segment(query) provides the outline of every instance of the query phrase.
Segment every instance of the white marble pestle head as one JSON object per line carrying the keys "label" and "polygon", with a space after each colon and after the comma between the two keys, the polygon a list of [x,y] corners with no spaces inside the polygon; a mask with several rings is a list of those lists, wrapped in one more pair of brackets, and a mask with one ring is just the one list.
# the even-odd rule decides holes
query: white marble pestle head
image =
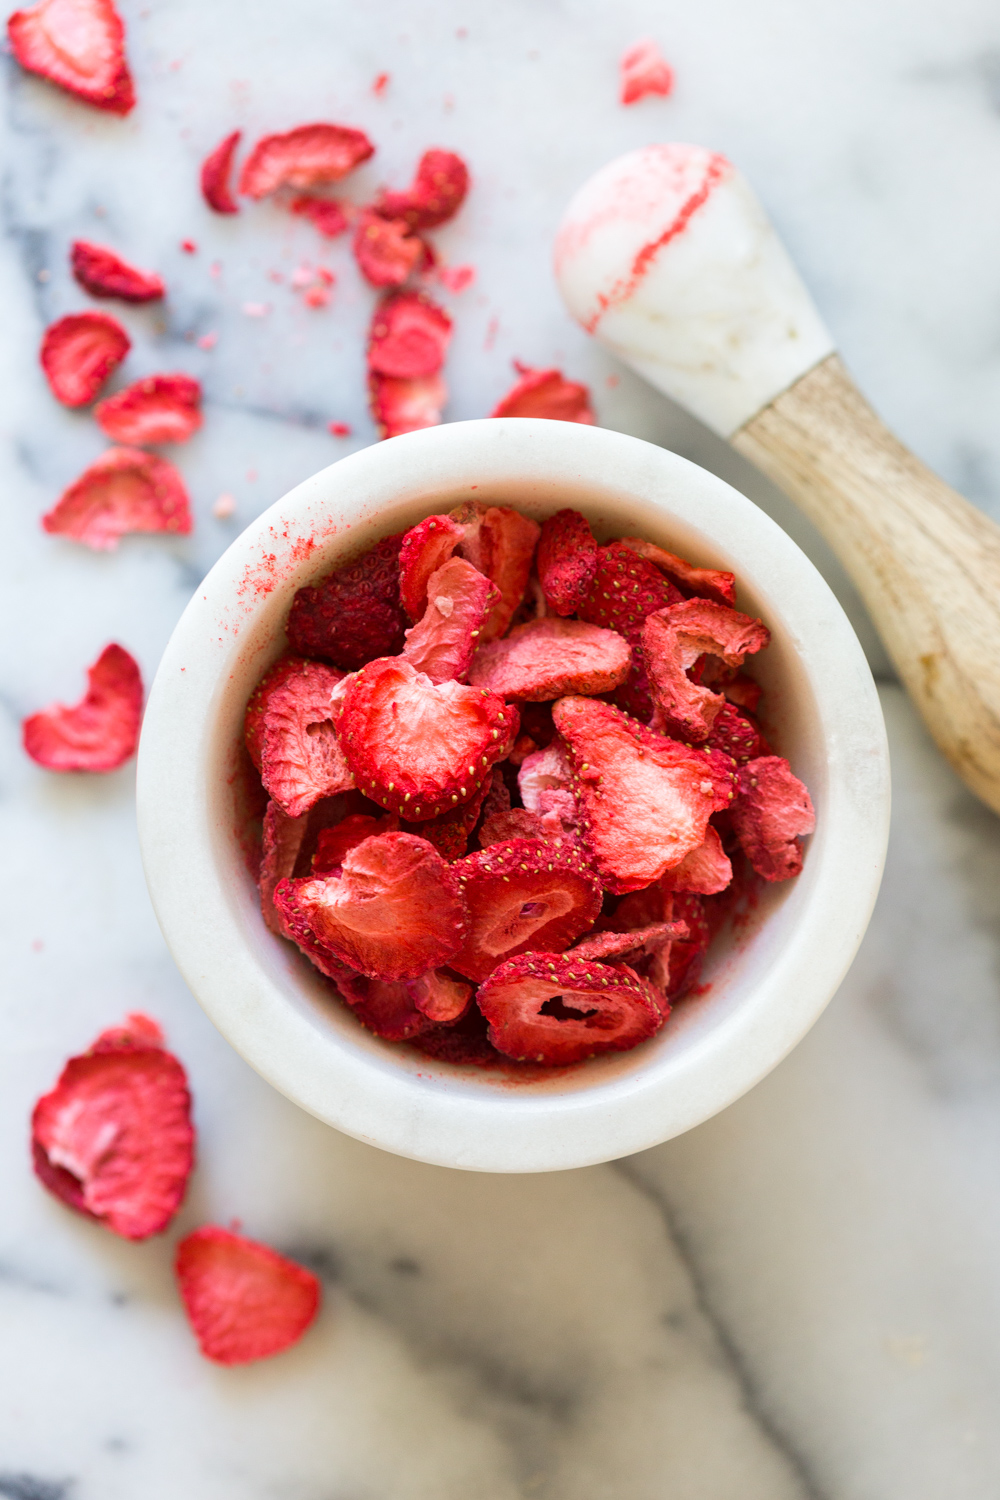
{"label": "white marble pestle head", "polygon": [[700,146],[672,143],[649,146],[616,159],[588,180],[573,198],[562,221],[555,244],[555,274],[566,304],[579,323],[653,384],[726,439],[834,350],[833,342],[790,259],[748,183],[725,157]]}

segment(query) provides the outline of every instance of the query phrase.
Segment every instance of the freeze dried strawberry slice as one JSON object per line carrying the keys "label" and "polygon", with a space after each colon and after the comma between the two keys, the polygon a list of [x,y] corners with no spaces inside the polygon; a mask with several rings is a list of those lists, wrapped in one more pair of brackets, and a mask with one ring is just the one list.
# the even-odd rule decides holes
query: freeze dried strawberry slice
{"label": "freeze dried strawberry slice", "polygon": [[539,818],[544,832],[556,836],[564,832],[576,834],[578,819],[576,798],[572,788],[573,775],[563,742],[557,735],[548,746],[525,757],[518,772],[518,784],[524,806]]}
{"label": "freeze dried strawberry slice", "polygon": [[422,292],[400,292],[385,297],[374,313],[370,332],[367,360],[369,370],[382,375],[408,379],[434,375],[442,368],[452,333],[452,321],[448,314]]}
{"label": "freeze dried strawberry slice", "polygon": [[733,606],[735,602],[735,575],[728,571],[700,568],[642,538],[627,537],[620,539],[620,544],[655,565],[677,586],[688,593],[703,597],[724,606]]}
{"label": "freeze dried strawberry slice", "polygon": [[285,185],[302,190],[338,180],[372,156],[375,148],[364,132],[327,122],[298,127],[290,131],[266,136],[257,142],[243,166],[239,182],[239,192],[257,201]]}
{"label": "freeze dried strawberry slice", "polygon": [[448,962],[466,934],[466,909],[455,874],[426,840],[408,833],[386,833],[368,839],[346,853],[340,876],[314,877],[280,883],[275,893],[275,902],[295,940],[319,945],[335,959],[370,978],[388,980],[416,978],[430,969]]}
{"label": "freeze dried strawberry slice", "polygon": [[379,288],[400,287],[427,260],[427,248],[423,240],[412,232],[409,225],[403,219],[386,219],[368,209],[360,215],[353,243],[354,256],[363,275],[370,285]]}
{"label": "freeze dried strawberry slice", "polygon": [[93,412],[97,423],[114,442],[137,445],[187,441],[201,426],[201,387],[198,381],[182,373],[146,377],[100,403]]}
{"label": "freeze dried strawberry slice", "polygon": [[488,1038],[488,1023],[474,1003],[457,1022],[441,1025],[432,1025],[413,1039],[412,1045],[421,1052],[437,1061],[460,1067],[482,1067],[509,1068],[509,1060],[494,1048]]}
{"label": "freeze dried strawberry slice", "polygon": [[738,765],[744,765],[747,761],[772,753],[757,724],[728,702],[724,702],[716,715],[706,742],[706,747],[716,749],[730,755]]}
{"label": "freeze dried strawberry slice", "polygon": [[399,558],[401,533],[384,538],[358,558],[326,576],[317,584],[297,590],[287,622],[288,638],[293,650],[303,655],[323,657],[346,670],[355,670],[376,657],[396,654],[403,647],[406,622],[399,599]]}
{"label": "freeze dried strawberry slice", "polygon": [[684,922],[661,922],[626,932],[605,931],[595,932],[582,938],[573,947],[567,956],[598,962],[638,951],[642,954],[658,952],[679,938],[687,938],[688,928]]}
{"label": "freeze dried strawberry slice", "polygon": [[407,987],[416,1006],[428,1019],[436,1024],[452,1024],[460,1019],[468,1010],[472,995],[472,987],[439,970],[431,970],[426,974],[410,982]]}
{"label": "freeze dried strawberry slice", "polygon": [[93,401],[106,381],[126,356],[131,346],[127,333],[115,318],[104,313],[87,312],[64,316],[46,330],[40,350],[40,362],[50,387],[57,400],[69,407],[83,406]]}
{"label": "freeze dried strawberry slice", "polygon": [[92,105],[125,116],[135,105],[134,85],[124,55],[124,26],[111,0],[44,0],[33,8],[13,13],[8,20],[8,34],[14,57],[24,67]]}
{"label": "freeze dried strawberry slice", "polygon": [[102,1033],[88,1053],[69,1059],[53,1091],[38,1100],[32,1116],[32,1142],[35,1171],[46,1187],[71,1208],[98,1221],[123,1238],[140,1241],[165,1229],[181,1204],[193,1162],[194,1133],[190,1117],[190,1100],[184,1068],[164,1047],[161,1029],[148,1017],[133,1014],[124,1025]]}
{"label": "freeze dried strawberry slice", "polygon": [[656,567],[619,542],[600,548],[590,590],[578,611],[580,619],[618,631],[633,648],[633,664],[628,679],[613,695],[617,705],[641,720],[648,721],[654,709],[639,647],[643,625],[648,615],[672,603],[682,601],[682,594]]}
{"label": "freeze dried strawberry slice", "polygon": [[611,691],[627,678],[633,652],[623,637],[612,631],[580,621],[548,617],[520,625],[504,638],[481,646],[472,664],[469,681],[501,696],[532,701],[549,701],[570,693],[595,694]]}
{"label": "freeze dried strawberry slice", "polygon": [[755,715],[758,710],[763,691],[759,683],[747,674],[740,672],[720,684],[727,700],[746,715]]}
{"label": "freeze dried strawberry slice", "polygon": [[558,420],[594,425],[595,417],[590,405],[590,394],[587,386],[566,380],[559,369],[535,369],[516,363],[521,378],[501,400],[490,414],[492,418],[510,417]]}
{"label": "freeze dried strawberry slice", "polygon": [[717,830],[710,824],[706,830],[705,841],[685,857],[680,864],[667,871],[660,882],[664,890],[702,894],[716,894],[726,889],[731,882],[733,875],[732,865],[724,851]]}
{"label": "freeze dried strawberry slice", "polygon": [[399,591],[404,608],[412,621],[419,620],[426,606],[428,580],[453,554],[464,534],[463,529],[447,515],[431,515],[406,532],[402,539],[399,557]]}
{"label": "freeze dried strawberry slice", "polygon": [[112,772],[134,755],[138,740],[142,709],[143,688],[138,664],[123,647],[111,643],[88,670],[87,695],[72,708],[57,704],[26,719],[22,725],[23,745],[29,756],[47,769],[58,771]]}
{"label": "freeze dried strawberry slice", "polygon": [[[333,978],[341,997],[366,1029],[387,1041],[408,1041],[431,1029],[435,1023],[416,1005],[411,983],[373,979],[356,973],[341,964],[333,968],[321,963],[320,967]],[[314,963],[319,961],[310,953]]]}
{"label": "freeze dried strawberry slice", "polygon": [[64,493],[42,520],[43,528],[50,533],[66,535],[96,550],[115,550],[122,535],[135,532],[189,534],[192,525],[187,491],[179,472],[168,461],[138,449],[112,446],[96,459]]}
{"label": "freeze dried strawberry slice", "polygon": [[496,812],[484,819],[478,834],[479,847],[484,850],[515,840],[527,839],[536,840],[543,838],[547,831],[540,816],[523,808],[510,808],[505,811]]}
{"label": "freeze dried strawberry slice", "polygon": [[733,826],[741,845],[757,873],[769,881],[781,881],[798,875],[802,867],[802,849],[797,839],[814,831],[815,814],[808,790],[792,772],[787,759],[768,754],[748,762],[739,771],[739,793],[732,807]]}
{"label": "freeze dried strawberry slice", "polygon": [[341,703],[339,725],[341,744],[361,791],[371,799],[413,821],[422,821],[474,798],[489,779],[491,765],[505,757],[517,732],[518,713],[490,693],[451,681],[438,685],[400,658],[385,658],[368,663],[350,682]]}
{"label": "freeze dried strawberry slice", "polygon": [[217,147],[207,156],[202,164],[200,178],[202,194],[209,207],[219,214],[236,214],[240,209],[231,189],[231,175],[235,156],[242,134],[241,130],[235,130],[225,137]]}
{"label": "freeze dried strawberry slice", "polygon": [[320,232],[325,238],[335,238],[346,232],[350,226],[350,222],[342,206],[336,200],[309,195],[303,195],[295,198],[289,206],[292,213],[306,217]]}
{"label": "freeze dried strawberry slice", "polygon": [[479,818],[482,805],[490,786],[487,782],[469,802],[459,804],[429,820],[421,821],[418,826],[420,835],[428,840],[443,858],[450,862],[460,858],[466,853],[469,837]]}
{"label": "freeze dried strawberry slice", "polygon": [[717,752],[695,750],[652,732],[611,705],[579,696],[561,699],[553,708],[553,719],[566,745],[574,772],[581,836],[606,889],[618,894],[637,890],[652,883],[705,841],[709,816],[731,804],[736,779],[728,759]]}
{"label": "freeze dried strawberry slice", "polygon": [[[464,681],[477,648],[486,618],[500,595],[494,585],[468,562],[459,557],[451,557],[429,578],[427,603],[420,620],[407,631],[402,657],[437,684],[451,680]],[[478,686],[491,687],[487,682],[477,682]]]}
{"label": "freeze dried strawberry slice", "polygon": [[413,229],[429,229],[444,223],[456,213],[465,197],[469,184],[469,173],[463,160],[454,153],[438,149],[431,149],[424,153],[418,165],[414,179],[409,188],[401,192],[383,191],[377,202],[377,211],[386,218],[403,220]]}
{"label": "freeze dried strawberry slice", "polygon": [[267,1246],[217,1226],[204,1226],[183,1238],[176,1249],[175,1272],[186,1313],[202,1354],[216,1363],[228,1366],[246,1364],[281,1353],[299,1340],[315,1318],[320,1304],[320,1283],[312,1273]]}
{"label": "freeze dried strawberry slice", "polygon": [[727,666],[740,666],[746,654],[761,650],[769,644],[770,634],[761,621],[724,606],[700,599],[690,599],[658,611],[647,619],[642,629],[642,649],[654,702],[668,727],[698,741],[707,739],[715,719],[726,703],[722,695],[690,680],[687,673],[702,654],[718,655]]}
{"label": "freeze dried strawberry slice", "polygon": [[312,859],[311,874],[318,876],[334,873],[342,867],[346,855],[366,839],[384,832],[398,831],[398,819],[392,816],[377,817],[362,813],[352,813],[334,825],[321,830],[318,836],[316,851]]}
{"label": "freeze dried strawberry slice", "polygon": [[700,973],[703,959],[713,937],[713,926],[708,918],[705,900],[696,893],[678,893],[673,899],[673,913],[675,920],[682,921],[688,926],[688,936],[673,943],[669,951],[666,975],[657,975],[666,1002],[677,1000],[696,983]]}
{"label": "freeze dried strawberry slice", "polygon": [[315,853],[327,827],[344,822],[353,798],[360,803],[359,794],[348,794],[322,800],[301,817],[291,818],[273,801],[268,802],[263,822],[262,856],[258,877],[263,918],[268,928],[284,937],[290,936],[273,904],[274,891],[281,880],[310,873]]}
{"label": "freeze dried strawberry slice", "polygon": [[372,416],[379,428],[381,438],[386,439],[441,424],[448,397],[448,387],[440,375],[415,379],[399,379],[371,374],[369,378],[369,393]]}
{"label": "freeze dried strawberry slice", "polygon": [[501,963],[477,992],[477,1003],[490,1024],[489,1037],[496,1049],[520,1061],[534,1061],[552,1066],[568,1065],[605,1052],[628,1050],[652,1036],[662,1025],[664,1019],[650,997],[642,980],[629,967],[590,962],[564,954],[532,952]]}
{"label": "freeze dried strawberry slice", "polygon": [[649,95],[668,96],[672,90],[674,80],[672,70],[663,58],[657,45],[652,39],[644,39],[623,53],[620,64],[620,100],[623,105],[630,105]]}
{"label": "freeze dried strawberry slice", "polygon": [[571,509],[563,509],[547,519],[542,526],[536,557],[537,571],[547,604],[559,617],[576,614],[589,594],[598,560],[598,548],[588,523],[583,515]]}
{"label": "freeze dried strawberry slice", "polygon": [[270,674],[250,703],[251,734],[248,741],[252,754],[259,743],[261,780],[270,796],[289,817],[300,817],[319,800],[352,789],[355,783],[342,752],[332,717],[331,694],[344,675],[322,663],[300,658],[292,669],[283,661],[277,682]]}
{"label": "freeze dried strawberry slice", "polygon": [[564,840],[557,849],[554,841],[516,839],[465,857],[453,866],[468,905],[470,924],[464,943],[448,962],[450,966],[469,978],[482,982],[502,960],[537,948],[559,953],[593,924],[603,901],[600,886],[578,845]]}
{"label": "freeze dried strawberry slice", "polygon": [[133,303],[142,303],[162,299],[166,290],[163,280],[154,273],[142,271],[126,262],[111,249],[78,239],[71,246],[71,265],[73,274],[78,283],[95,297],[114,298]]}
{"label": "freeze dried strawberry slice", "polygon": [[501,599],[492,610],[483,629],[482,641],[489,641],[505,633],[525,594],[541,529],[537,523],[511,507],[488,507],[470,501],[451,512],[451,519],[463,528],[463,539],[458,549],[464,557],[488,577],[500,589]]}

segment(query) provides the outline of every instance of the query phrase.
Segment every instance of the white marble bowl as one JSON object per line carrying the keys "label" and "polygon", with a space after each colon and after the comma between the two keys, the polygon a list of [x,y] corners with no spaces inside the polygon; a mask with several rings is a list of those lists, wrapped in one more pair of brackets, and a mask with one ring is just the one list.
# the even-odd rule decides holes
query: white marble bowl
{"label": "white marble bowl", "polygon": [[[866,659],[836,599],[811,563],[770,519],[722,480],[671,453],[616,432],[554,421],[488,420],[446,425],[370,447],[317,474],[274,505],[236,540],[198,588],[166,649],[146,710],[139,760],[138,813],[146,880],[166,940],[191,990],[220,1030],[251,1065],[296,1103],[342,1131],[387,1150],[429,1162],[482,1171],[529,1172],[580,1166],[629,1154],[685,1131],[728,1105],[772,1069],[813,1024],[838,986],[864,933],[879,885],[887,837],[890,782],[883,720]],[[514,505],[539,519],[568,504],[586,513],[599,537],[639,533],[699,563],[737,572],[740,607],[765,619],[774,641],[754,667],[767,692],[768,727],[812,793],[818,819],[799,879],[767,889],[746,927],[717,939],[705,964],[706,992],[683,1001],[658,1036],[631,1052],[600,1058],[554,1077],[523,1081],[434,1062],[407,1046],[385,1043],[366,1032],[299,953],[264,927],[239,819],[242,720],[249,693],[285,644],[283,625],[294,592],[377,539],[469,498]]]}

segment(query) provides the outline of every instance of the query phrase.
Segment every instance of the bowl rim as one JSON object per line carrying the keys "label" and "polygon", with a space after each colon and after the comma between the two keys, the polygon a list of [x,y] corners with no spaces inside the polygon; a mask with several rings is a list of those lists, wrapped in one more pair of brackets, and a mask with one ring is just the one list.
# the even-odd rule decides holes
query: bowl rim
{"label": "bowl rim", "polygon": [[[884,721],[868,664],[844,612],[813,564],[773,521],[725,481],[674,453],[609,429],[527,419],[484,419],[419,431],[355,452],[295,487],[238,536],[198,587],[170,638],[148,698],[139,752],[136,806],[141,850],[151,900],[169,950],[203,1009],[241,1055],[287,1097],[335,1128],[391,1152],[440,1165],[499,1172],[552,1171],[614,1159],[661,1142],[709,1118],[751,1088],[786,1055],[821,1014],[850,965],[868,923],[881,880],[888,836],[889,770]],[[592,1086],[484,1087],[425,1058],[403,1069],[386,1051],[412,1052],[368,1037],[361,1044],[299,1004],[294,967],[281,978],[260,941],[294,951],[264,930],[251,931],[240,895],[220,872],[220,849],[235,842],[205,768],[220,761],[213,738],[227,686],[245,661],[265,613],[331,564],[324,556],[353,537],[385,534],[386,505],[440,492],[499,491],[520,482],[551,494],[584,486],[617,502],[654,508],[668,526],[694,533],[741,558],[737,572],[760,592],[780,590],[780,610],[814,697],[826,773],[823,820],[813,837],[794,923],[745,1000],[670,1066],[613,1066],[633,1053],[585,1064]]]}

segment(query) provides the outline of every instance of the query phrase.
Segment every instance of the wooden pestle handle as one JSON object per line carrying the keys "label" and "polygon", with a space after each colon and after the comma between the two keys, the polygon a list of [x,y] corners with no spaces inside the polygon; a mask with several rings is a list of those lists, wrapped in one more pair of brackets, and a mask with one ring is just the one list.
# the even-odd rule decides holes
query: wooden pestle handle
{"label": "wooden pestle handle", "polygon": [[838,356],[833,353],[733,435],[731,443],[789,494],[822,532],[851,575],[899,673],[936,743],[969,788],[993,809],[1000,813],[1000,528],[925,467],[886,428],[855,387]]}

